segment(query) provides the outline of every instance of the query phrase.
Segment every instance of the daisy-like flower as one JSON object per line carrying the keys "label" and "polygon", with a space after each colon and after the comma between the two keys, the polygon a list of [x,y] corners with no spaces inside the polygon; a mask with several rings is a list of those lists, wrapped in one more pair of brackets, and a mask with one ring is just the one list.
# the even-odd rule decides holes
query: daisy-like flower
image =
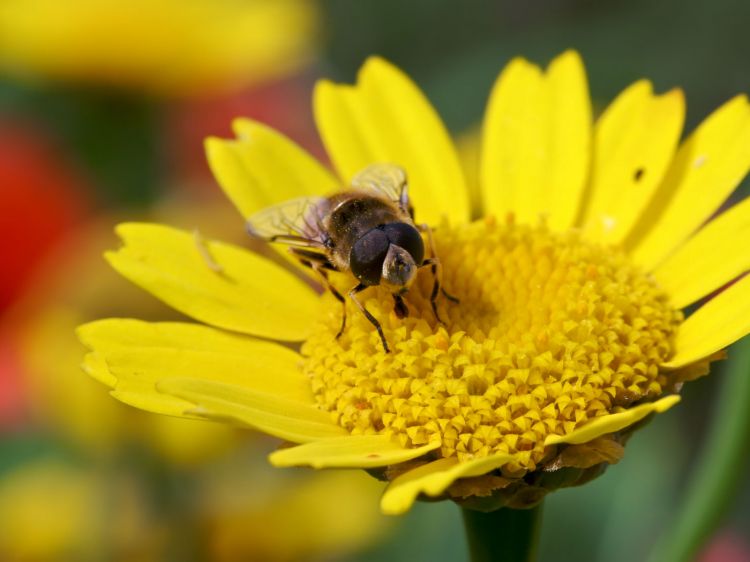
{"label": "daisy-like flower", "polygon": [[[750,105],[743,95],[726,102],[680,144],[686,103],[679,89],[656,95],[648,81],[635,82],[615,99],[593,126],[585,71],[576,52],[565,52],[544,70],[522,59],[513,60],[501,74],[490,96],[483,128],[479,170],[481,217],[472,217],[464,175],[449,134],[424,95],[402,72],[377,57],[365,62],[355,86],[320,82],[313,97],[317,123],[337,176],[285,138],[257,122],[235,121],[236,140],[208,139],[208,159],[219,182],[245,218],[268,205],[303,195],[329,193],[349,184],[353,176],[371,163],[392,162],[406,169],[417,222],[432,224],[445,287],[460,299],[460,304],[439,300],[440,323],[430,309],[431,276],[422,272],[407,296],[410,316],[398,319],[389,291],[375,286],[360,295],[368,310],[379,320],[393,353],[385,353],[373,325],[348,302],[348,325],[339,339],[340,304],[330,293],[317,291],[282,259],[264,257],[220,242],[198,240],[190,233],[155,224],[121,224],[117,230],[125,245],[106,257],[121,274],[198,322],[152,323],[121,319],[104,320],[80,327],[79,336],[90,349],[84,367],[122,401],[157,413],[232,421],[259,429],[293,444],[270,455],[276,466],[365,468],[389,482],[380,505],[387,514],[404,513],[420,495],[452,499],[471,508],[529,507],[556,488],[584,483],[621,458],[625,442],[642,421],[677,404],[682,383],[704,374],[726,346],[750,331],[750,276],[738,281],[687,316],[681,311],[743,274],[750,265],[743,242],[750,233],[750,201],[745,201],[709,221],[746,173],[750,164]],[[341,273],[332,282],[348,287],[353,280]]]}

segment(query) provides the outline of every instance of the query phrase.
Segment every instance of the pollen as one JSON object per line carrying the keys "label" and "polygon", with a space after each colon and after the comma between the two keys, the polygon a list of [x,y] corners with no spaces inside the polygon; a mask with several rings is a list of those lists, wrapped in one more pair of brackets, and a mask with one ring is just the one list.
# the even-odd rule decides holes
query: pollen
{"label": "pollen", "polygon": [[[439,322],[429,301],[434,281],[429,267],[422,268],[406,297],[410,315],[400,320],[393,311],[393,298],[384,287],[372,287],[361,294],[361,300],[381,324],[392,353],[385,353],[374,327],[352,302],[347,302],[347,326],[337,340],[343,306],[329,294],[324,294],[324,312],[303,349],[304,366],[319,405],[351,434],[389,434],[408,447],[439,441],[438,455],[464,460],[496,453],[511,453],[518,461],[510,470],[533,471],[545,460],[545,437],[566,434],[599,416],[619,412],[634,403],[659,396],[669,384],[668,375],[658,369],[672,354],[673,339],[682,317],[652,279],[635,267],[619,249],[586,242],[576,230],[556,234],[544,227],[515,224],[512,218],[506,221],[484,220],[454,228],[444,224],[434,231],[435,248],[443,266],[442,284],[460,303],[438,298]],[[347,290],[353,281],[342,273],[333,282]]]}

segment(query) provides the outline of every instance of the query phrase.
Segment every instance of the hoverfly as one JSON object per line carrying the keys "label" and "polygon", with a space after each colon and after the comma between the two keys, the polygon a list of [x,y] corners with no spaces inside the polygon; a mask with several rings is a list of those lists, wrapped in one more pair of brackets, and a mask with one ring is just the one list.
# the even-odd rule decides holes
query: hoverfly
{"label": "hoverfly", "polygon": [[[399,318],[408,317],[409,311],[403,298],[414,280],[419,268],[430,266],[434,281],[430,300],[435,317],[440,321],[436,301],[440,292],[451,301],[459,302],[441,287],[441,264],[435,252],[430,228],[426,225],[415,225],[408,193],[406,174],[402,168],[391,164],[373,164],[355,176],[349,188],[331,195],[296,198],[262,210],[249,218],[247,228],[252,236],[269,242],[287,244],[293,256],[316,273],[324,285],[343,305],[343,316],[337,338],[343,333],[346,323],[345,297],[330,283],[327,271],[350,272],[358,282],[347,294],[378,332],[385,352],[390,351],[380,323],[366,308],[356,296],[370,286],[383,285],[391,290],[394,301],[394,311]],[[426,234],[431,256],[425,259],[425,247],[421,232]]]}

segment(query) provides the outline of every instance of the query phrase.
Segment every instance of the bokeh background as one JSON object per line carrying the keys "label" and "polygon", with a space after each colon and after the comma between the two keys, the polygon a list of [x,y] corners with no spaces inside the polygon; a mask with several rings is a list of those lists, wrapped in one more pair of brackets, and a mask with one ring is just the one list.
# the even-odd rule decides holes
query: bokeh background
{"label": "bokeh background", "polygon": [[[649,77],[660,91],[682,85],[688,99],[687,131],[731,95],[750,91],[750,4],[741,0],[577,0],[493,1],[195,0],[1,0],[0,17],[0,561],[153,561],[243,560],[462,561],[467,559],[459,510],[452,503],[421,504],[403,518],[387,519],[376,513],[380,485],[360,473],[273,470],[264,463],[274,441],[217,425],[151,416],[116,403],[77,369],[83,353],[71,330],[81,322],[109,315],[169,319],[176,315],[120,279],[104,265],[100,252],[116,244],[111,227],[120,220],[157,220],[245,244],[243,226],[209,174],[201,142],[208,135],[230,136],[230,120],[245,115],[276,127],[323,158],[312,120],[309,94],[319,76],[351,82],[365,57],[378,53],[399,65],[418,82],[461,142],[469,159],[490,86],[507,60],[520,54],[542,64],[569,47],[582,52],[596,109],[602,109],[621,89],[638,78]],[[707,437],[716,414],[725,411],[729,359],[709,376],[685,387],[682,404],[634,436],[624,460],[588,486],[556,492],[546,500],[540,560],[643,561],[670,531],[691,492],[696,468],[707,461]],[[748,442],[718,504],[723,516],[696,559],[706,562],[750,561],[750,446]],[[734,199],[748,195],[747,180]]]}

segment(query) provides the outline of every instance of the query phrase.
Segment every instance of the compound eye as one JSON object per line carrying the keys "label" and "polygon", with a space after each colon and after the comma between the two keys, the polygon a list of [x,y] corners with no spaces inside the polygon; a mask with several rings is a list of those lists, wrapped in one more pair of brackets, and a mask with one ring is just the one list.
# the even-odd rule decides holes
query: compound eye
{"label": "compound eye", "polygon": [[412,225],[405,223],[391,223],[384,226],[383,229],[387,236],[390,243],[398,246],[406,250],[412,257],[417,266],[421,265],[424,258],[424,244],[421,236],[418,230]]}
{"label": "compound eye", "polygon": [[366,233],[365,235],[358,239],[352,247],[350,254],[350,267],[353,275],[366,285],[379,285],[382,274],[382,267],[388,251],[390,243],[388,237],[382,230],[375,228]]}

